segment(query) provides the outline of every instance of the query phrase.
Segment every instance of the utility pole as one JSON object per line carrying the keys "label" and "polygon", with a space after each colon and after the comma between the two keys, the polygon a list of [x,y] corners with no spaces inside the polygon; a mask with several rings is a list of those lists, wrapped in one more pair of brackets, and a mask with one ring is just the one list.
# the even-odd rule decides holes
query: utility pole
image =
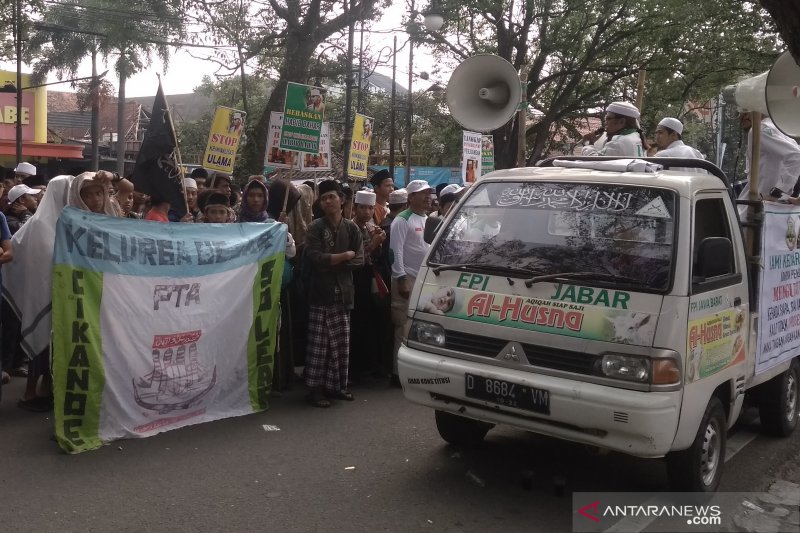
{"label": "utility pole", "polygon": [[409,58],[407,107],[406,124],[406,169],[404,182],[406,187],[411,180],[412,158],[412,128],[413,106],[413,70],[414,30],[413,25],[416,14],[415,9],[414,0],[411,0],[410,10],[412,19],[409,25]]}
{"label": "utility pole", "polygon": [[346,78],[345,119],[343,143],[343,181],[347,182],[349,177],[349,161],[352,142],[353,122],[351,110],[353,97],[353,66],[354,44],[355,21],[352,12],[353,0],[344,0],[345,7],[345,11],[350,18],[349,22],[348,31],[347,69]]}
{"label": "utility pole", "polygon": [[394,35],[393,42],[392,80],[391,97],[390,126],[389,168],[389,172],[394,180],[395,164],[396,125],[396,66],[397,44],[397,37]]}
{"label": "utility pole", "polygon": [[16,62],[16,122],[15,126],[16,148],[16,164],[21,163],[23,158],[22,149],[22,100],[23,96],[22,79],[22,15],[21,0],[15,0],[14,5],[14,27]]}

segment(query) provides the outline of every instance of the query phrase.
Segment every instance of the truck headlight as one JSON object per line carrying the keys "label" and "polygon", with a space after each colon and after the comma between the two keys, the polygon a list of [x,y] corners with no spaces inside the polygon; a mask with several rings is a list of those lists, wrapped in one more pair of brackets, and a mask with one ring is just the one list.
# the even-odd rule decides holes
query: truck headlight
{"label": "truck headlight", "polygon": [[648,360],[643,358],[618,354],[605,354],[602,358],[600,367],[602,372],[606,377],[642,383],[648,383],[650,373]]}
{"label": "truck headlight", "polygon": [[438,324],[422,321],[414,320],[411,325],[408,338],[413,341],[440,347],[445,347],[445,332],[443,327]]}

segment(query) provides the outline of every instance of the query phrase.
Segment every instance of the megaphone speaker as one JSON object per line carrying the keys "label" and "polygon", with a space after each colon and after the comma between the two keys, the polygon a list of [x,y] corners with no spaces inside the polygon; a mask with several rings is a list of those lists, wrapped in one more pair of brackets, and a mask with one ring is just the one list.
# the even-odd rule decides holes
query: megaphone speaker
{"label": "megaphone speaker", "polygon": [[777,60],[769,71],[741,81],[735,85],[728,86],[723,91],[723,95],[726,99],[734,101],[739,108],[748,111],[755,111],[769,116],[778,129],[790,137],[800,137],[800,68],[789,52],[784,52]]}
{"label": "megaphone speaker", "polygon": [[516,70],[509,62],[499,56],[488,54],[480,54],[469,58],[459,64],[451,76],[446,92],[446,99],[452,117],[465,129],[478,132],[488,132],[496,129],[507,123],[518,109],[522,94],[520,80]]}
{"label": "megaphone speaker", "polygon": [[800,67],[788,51],[780,56],[768,73],[765,92],[767,108],[770,116],[777,127],[786,135],[796,138],[800,137]]}

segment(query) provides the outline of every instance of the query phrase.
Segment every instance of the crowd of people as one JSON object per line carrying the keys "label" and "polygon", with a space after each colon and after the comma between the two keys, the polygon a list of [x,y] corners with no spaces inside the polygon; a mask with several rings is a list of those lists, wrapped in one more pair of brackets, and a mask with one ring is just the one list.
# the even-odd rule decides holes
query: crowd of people
{"label": "crowd of people", "polygon": [[[396,355],[408,304],[408,297],[428,246],[422,238],[426,216],[437,208],[443,214],[465,189],[458,185],[439,186],[438,196],[427,182],[415,179],[404,189],[396,189],[391,175],[385,169],[375,173],[365,187],[351,186],[332,179],[298,184],[254,174],[242,187],[236,187],[230,176],[197,168],[183,182],[187,211],[182,217],[165,198],[139,193],[131,181],[107,171],[87,172],[45,180],[30,163],[21,163],[4,183],[0,199],[0,237],[3,284],[2,317],[2,385],[17,377],[27,379],[25,390],[17,405],[26,410],[44,412],[53,408],[49,345],[49,316],[52,250],[58,214],[66,205],[104,215],[166,223],[254,223],[277,222],[289,225],[286,247],[287,264],[281,295],[281,322],[272,386],[274,392],[289,388],[298,378],[294,370],[302,365],[309,404],[326,408],[335,400],[353,401],[352,385],[366,380],[397,384]],[[36,281],[29,273],[36,269]]]}
{"label": "crowd of people", "polygon": [[[458,184],[441,185],[434,190],[425,180],[413,180],[403,189],[395,189],[393,177],[384,169],[373,174],[367,187],[351,187],[336,180],[310,181],[297,185],[282,179],[267,179],[261,175],[250,176],[242,188],[236,187],[230,176],[197,168],[183,183],[187,207],[184,217],[164,198],[141,194],[131,181],[106,171],[80,173],[76,176],[59,176],[48,182],[31,163],[20,163],[3,182],[0,197],[0,262],[3,266],[2,333],[2,384],[17,376],[28,380],[19,407],[33,411],[48,411],[53,405],[49,364],[51,262],[55,222],[65,205],[100,214],[167,223],[253,223],[278,222],[288,225],[287,262],[281,294],[281,323],[271,390],[280,392],[296,381],[295,368],[302,365],[308,403],[316,407],[327,408],[336,400],[353,401],[351,386],[361,380],[379,379],[398,384],[396,358],[405,325],[410,293],[429,245],[423,239],[429,214],[445,215],[466,189]],[[639,110],[630,103],[614,102],[607,107],[604,131],[584,135],[584,154],[641,157],[650,149],[639,125]],[[761,157],[763,179],[758,191],[766,198],[772,187],[790,191],[800,173],[800,146],[780,134],[766,117],[762,127],[762,148],[770,157]],[[668,116],[659,122],[655,136],[656,156],[703,159],[703,154],[682,142],[683,123]],[[749,131],[751,125],[742,119],[742,126]]]}

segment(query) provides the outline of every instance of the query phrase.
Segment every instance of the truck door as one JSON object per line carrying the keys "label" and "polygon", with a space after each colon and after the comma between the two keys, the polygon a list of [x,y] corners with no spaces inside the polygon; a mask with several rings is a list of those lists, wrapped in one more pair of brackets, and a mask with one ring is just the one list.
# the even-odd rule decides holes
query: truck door
{"label": "truck door", "polygon": [[736,386],[730,397],[733,402],[742,391],[744,372],[748,342],[748,327],[749,299],[745,260],[741,253],[741,234],[723,192],[698,193],[694,203],[692,221],[692,261],[685,377],[686,385],[703,382],[703,387],[687,387],[685,401],[707,401],[711,391],[723,380],[733,379]]}

